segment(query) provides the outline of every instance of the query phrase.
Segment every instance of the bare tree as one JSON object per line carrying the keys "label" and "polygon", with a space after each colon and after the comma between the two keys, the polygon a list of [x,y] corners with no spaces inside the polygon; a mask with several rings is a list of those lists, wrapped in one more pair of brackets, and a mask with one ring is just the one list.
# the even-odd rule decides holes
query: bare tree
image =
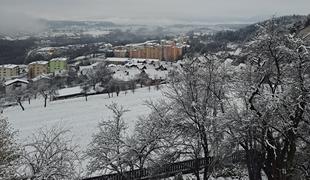
{"label": "bare tree", "polygon": [[[175,132],[171,126],[169,119],[168,121],[169,112],[171,108],[168,109],[162,105],[156,104],[152,102],[148,102],[149,106],[153,109],[153,112],[146,117],[140,117],[138,122],[137,122],[133,136],[127,139],[128,151],[128,158],[132,164],[132,170],[137,168],[141,170],[147,167],[152,167],[163,164],[162,157],[166,156],[168,151],[172,152],[174,147],[177,140],[178,135],[174,134]],[[155,109],[156,107],[157,111],[154,110]],[[176,160],[169,159],[173,161]]]}
{"label": "bare tree", "polygon": [[85,99],[87,102],[88,100],[88,93],[90,92],[91,88],[91,86],[90,81],[88,77],[84,75],[83,74],[80,78],[80,79],[82,82],[81,86],[82,90],[83,95],[84,93]]}
{"label": "bare tree", "polygon": [[3,95],[0,95],[0,114],[2,114],[4,109],[4,107],[6,100],[4,93]]}
{"label": "bare tree", "polygon": [[150,79],[147,83],[148,90],[150,93],[151,89],[151,86],[152,84]]}
{"label": "bare tree", "polygon": [[53,81],[49,81],[51,82],[39,84],[37,88],[37,91],[40,93],[44,100],[44,108],[48,107],[47,106],[47,102],[48,98],[49,98],[51,102],[57,93],[57,89],[58,89],[57,83],[53,83]]}
{"label": "bare tree", "polygon": [[117,97],[118,95],[119,97],[120,90],[121,92],[121,87],[120,83],[117,83],[115,89]]}
{"label": "bare tree", "polygon": [[68,75],[66,80],[66,84],[70,86],[73,86],[77,84],[79,80],[78,73],[77,74],[78,70],[77,69],[79,68],[69,68],[68,73]]}
{"label": "bare tree", "polygon": [[29,106],[31,103],[31,99],[33,95],[33,91],[28,88],[28,89],[24,91],[25,95],[25,99],[29,100],[28,101]]}
{"label": "bare tree", "polygon": [[160,90],[160,84],[161,80],[160,79],[156,79],[155,82],[155,88],[157,91]]}
{"label": "bare tree", "polygon": [[114,90],[115,92],[116,90],[116,86],[117,82],[115,80],[111,79],[105,86],[105,88],[108,94],[109,98],[112,97],[113,97]]}
{"label": "bare tree", "polygon": [[23,91],[19,89],[15,89],[17,90],[13,90],[12,92],[8,93],[9,99],[12,99],[10,100],[15,101],[21,108],[23,112],[25,109],[23,103],[24,99],[26,95],[27,94]]}
{"label": "bare tree", "polygon": [[44,107],[45,109],[47,105],[47,101],[49,92],[48,87],[42,87],[39,89],[39,93],[40,93],[44,100]]}
{"label": "bare tree", "polygon": [[16,133],[17,132],[12,129],[11,128],[7,119],[8,118],[4,118],[0,113],[0,179],[13,179],[17,174],[16,167],[17,169],[17,161],[19,157],[19,151],[17,147],[17,145],[14,139]]}
{"label": "bare tree", "polygon": [[82,92],[84,95],[86,101],[88,101],[88,94],[90,91],[91,87],[87,84],[83,84],[81,85],[82,91]]}
{"label": "bare tree", "polygon": [[266,23],[266,25],[261,27],[256,37],[251,41],[246,49],[247,57],[247,67],[240,75],[241,81],[237,80],[236,88],[243,105],[235,108],[232,125],[236,128],[232,135],[236,137],[246,153],[247,165],[250,179],[261,179],[261,169],[265,172],[269,180],[289,180],[294,179],[294,173],[296,162],[296,155],[300,149],[300,145],[307,143],[306,138],[310,133],[303,133],[302,127],[309,127],[309,81],[308,68],[310,64],[310,59],[308,50],[304,41],[296,36],[288,34],[285,30],[278,26],[272,21]]}
{"label": "bare tree", "polygon": [[142,88],[145,83],[146,85],[147,80],[149,80],[150,79],[147,73],[143,70],[136,76],[137,83],[138,82],[140,84],[140,88]]}
{"label": "bare tree", "polygon": [[24,177],[32,179],[74,179],[79,177],[80,173],[80,158],[78,152],[77,146],[72,143],[72,139],[68,136],[70,131],[56,127],[49,129],[40,129],[37,134],[34,134],[32,138],[30,143],[24,145],[24,153],[22,157],[23,172],[25,172]]}
{"label": "bare tree", "polygon": [[0,79],[0,93],[5,94],[5,89],[4,80]]}
{"label": "bare tree", "polygon": [[93,70],[95,71],[90,72],[87,74],[86,75],[90,80],[90,82],[93,87],[94,90],[96,85],[97,84],[101,84],[99,85],[103,88],[107,88],[108,84],[112,78],[112,72],[108,67],[106,63],[101,63],[97,65],[97,67]]}
{"label": "bare tree", "polygon": [[129,87],[133,94],[134,92],[135,94],[136,86],[136,82],[133,80],[129,82]]}
{"label": "bare tree", "polygon": [[126,154],[125,133],[126,128],[127,128],[123,119],[123,115],[128,111],[121,106],[119,106],[115,103],[107,106],[108,109],[112,111],[114,116],[112,119],[100,122],[98,126],[99,132],[93,135],[93,139],[89,146],[89,149],[87,150],[87,154],[90,159],[89,166],[88,164],[88,169],[90,173],[99,172],[103,173],[104,172],[115,172],[123,175],[124,170],[126,170],[127,166],[124,159]]}
{"label": "bare tree", "polygon": [[[168,86],[164,93],[164,95],[169,103],[162,103],[165,109],[171,109],[169,117],[167,120],[174,124],[173,126],[175,134],[183,134],[181,140],[179,147],[182,147],[184,152],[190,153],[198,160],[202,158],[206,161],[204,168],[203,175],[203,179],[208,179],[211,173],[213,166],[213,161],[210,161],[210,156],[217,157],[220,147],[220,142],[222,141],[224,132],[222,128],[224,109],[225,96],[224,95],[225,75],[220,67],[221,62],[214,56],[207,56],[205,57],[197,57],[186,59],[182,69],[180,69],[175,72],[173,77],[170,77]],[[196,174],[196,178],[200,179],[199,171]],[[193,148],[187,148],[191,146]]]}

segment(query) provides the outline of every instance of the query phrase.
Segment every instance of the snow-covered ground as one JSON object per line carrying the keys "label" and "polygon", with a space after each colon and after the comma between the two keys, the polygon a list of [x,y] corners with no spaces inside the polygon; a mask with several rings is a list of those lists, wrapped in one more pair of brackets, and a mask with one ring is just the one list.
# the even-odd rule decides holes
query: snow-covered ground
{"label": "snow-covered ground", "polygon": [[163,97],[161,91],[157,91],[152,88],[150,92],[147,88],[137,89],[135,93],[128,91],[126,95],[122,91],[118,97],[114,96],[113,98],[109,98],[106,94],[101,95],[89,96],[87,103],[84,97],[77,98],[57,101],[49,102],[46,108],[43,108],[43,99],[33,100],[30,105],[24,101],[25,111],[21,111],[20,106],[11,107],[4,110],[4,115],[8,117],[9,121],[14,129],[19,131],[19,136],[18,140],[22,143],[38,129],[44,127],[49,127],[57,125],[63,126],[70,129],[73,135],[73,139],[81,148],[81,150],[85,150],[91,139],[93,134],[97,129],[98,122],[102,120],[110,118],[113,114],[105,107],[113,102],[114,102],[124,106],[126,109],[131,110],[124,115],[124,119],[128,126],[128,134],[132,134],[135,123],[139,116],[143,115],[147,115],[150,111],[144,102],[147,100],[156,100]]}

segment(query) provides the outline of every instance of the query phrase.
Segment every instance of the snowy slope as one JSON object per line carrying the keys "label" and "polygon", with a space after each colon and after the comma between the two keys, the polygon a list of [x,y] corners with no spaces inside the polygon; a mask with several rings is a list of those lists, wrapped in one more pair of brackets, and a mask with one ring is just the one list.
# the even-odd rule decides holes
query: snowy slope
{"label": "snowy slope", "polygon": [[91,139],[92,134],[96,131],[96,128],[99,121],[111,117],[111,112],[107,110],[106,106],[114,102],[122,105],[129,110],[124,116],[125,121],[128,126],[128,134],[132,133],[136,121],[139,116],[148,114],[150,110],[144,104],[144,100],[154,100],[162,98],[162,95],[160,91],[151,90],[150,92],[147,88],[137,89],[135,94],[128,91],[126,96],[124,92],[121,92],[119,97],[108,98],[107,94],[101,95],[89,96],[87,103],[84,98],[85,97],[50,102],[47,106],[47,108],[43,108],[43,99],[36,100],[32,101],[30,106],[24,101],[25,109],[23,113],[18,105],[4,110],[4,115],[7,116],[14,129],[19,130],[19,141],[22,142],[29,136],[39,128],[44,127],[48,127],[56,125],[60,125],[70,129],[74,136],[74,141],[81,146],[81,150],[85,150]]}

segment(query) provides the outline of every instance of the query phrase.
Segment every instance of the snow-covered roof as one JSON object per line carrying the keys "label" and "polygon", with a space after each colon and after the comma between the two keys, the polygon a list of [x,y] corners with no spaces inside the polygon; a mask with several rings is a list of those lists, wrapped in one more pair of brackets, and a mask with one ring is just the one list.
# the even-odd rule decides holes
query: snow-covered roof
{"label": "snow-covered roof", "polygon": [[130,60],[127,58],[107,58],[106,61],[113,62],[126,62]]}
{"label": "snow-covered roof", "polygon": [[8,86],[17,82],[28,84],[30,83],[26,80],[22,79],[14,79],[12,80],[7,81],[3,84],[6,86]]}
{"label": "snow-covered roof", "polygon": [[1,68],[6,68],[11,69],[19,67],[17,66],[19,65],[10,64],[6,64],[4,65],[0,65]]}
{"label": "snow-covered roof", "polygon": [[31,63],[28,65],[39,64],[44,65],[49,63],[47,62],[49,61],[36,61]]}
{"label": "snow-covered roof", "polygon": [[28,66],[24,64],[16,65],[20,68],[27,68]]}
{"label": "snow-covered roof", "polygon": [[127,52],[127,50],[125,49],[120,50],[116,49],[113,51],[118,52]]}
{"label": "snow-covered roof", "polygon": [[107,58],[108,61],[112,61],[116,62],[117,61],[122,62],[137,63],[144,61],[149,62],[147,63],[153,62],[157,62],[161,60],[157,59],[153,59],[137,58],[132,58],[134,59],[130,58]]}
{"label": "snow-covered roof", "polygon": [[61,58],[54,58],[49,61],[67,61],[67,58],[63,57]]}
{"label": "snow-covered roof", "polygon": [[146,72],[151,79],[166,79],[168,75],[168,71],[167,70],[163,71],[160,71],[159,69],[159,71],[155,69],[145,69],[144,71]]}
{"label": "snow-covered roof", "polygon": [[[115,66],[109,67],[115,72],[113,76],[116,79],[126,81],[132,80],[136,78],[142,71],[143,68],[145,72],[146,72],[151,79],[163,79],[167,78],[168,74],[168,70],[157,70],[155,69],[159,67],[158,65],[154,66],[153,65],[140,63],[134,62],[130,62],[123,66]],[[171,67],[168,65],[167,65],[167,66]],[[131,68],[134,67],[136,68]]]}
{"label": "snow-covered roof", "polygon": [[116,71],[114,75],[113,73],[113,78],[117,79],[118,80],[128,81],[131,80],[135,79],[137,75],[141,73],[141,70],[140,70],[136,68],[132,69],[128,69],[120,71]]}

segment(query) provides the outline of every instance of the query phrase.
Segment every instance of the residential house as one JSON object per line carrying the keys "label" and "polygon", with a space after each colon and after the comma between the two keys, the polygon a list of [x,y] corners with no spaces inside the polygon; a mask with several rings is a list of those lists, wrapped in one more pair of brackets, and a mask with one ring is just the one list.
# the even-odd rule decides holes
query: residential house
{"label": "residential house", "polygon": [[31,77],[31,79],[43,74],[48,74],[49,72],[49,65],[48,61],[35,61],[37,62],[33,62],[28,65],[28,73],[30,79]]}
{"label": "residential house", "polygon": [[6,80],[11,79],[18,76],[19,74],[19,67],[18,65],[8,64],[6,65],[0,65],[0,80]]}
{"label": "residential house", "polygon": [[10,93],[16,91],[22,91],[26,89],[29,83],[27,80],[21,79],[14,79],[12,80],[6,81],[4,84],[5,88],[5,92],[8,93]]}
{"label": "residential house", "polygon": [[116,57],[123,58],[128,57],[128,51],[125,49],[116,49],[112,52],[114,52],[114,57]]}
{"label": "residential house", "polygon": [[56,74],[66,71],[68,68],[67,62],[67,58],[53,58],[55,59],[51,59],[49,62],[49,72],[55,74]]}
{"label": "residential house", "polygon": [[132,46],[127,46],[129,47],[129,51],[128,53],[130,58],[135,58],[152,59],[156,59],[170,61],[175,61],[181,59],[184,52],[183,51],[183,46],[179,45],[177,45],[173,42],[165,42],[161,44],[151,43],[140,44]]}
{"label": "residential house", "polygon": [[40,86],[47,86],[51,80],[51,77],[47,75],[40,75],[36,77],[32,79],[31,79],[30,83],[31,81],[32,85],[37,87]]}

